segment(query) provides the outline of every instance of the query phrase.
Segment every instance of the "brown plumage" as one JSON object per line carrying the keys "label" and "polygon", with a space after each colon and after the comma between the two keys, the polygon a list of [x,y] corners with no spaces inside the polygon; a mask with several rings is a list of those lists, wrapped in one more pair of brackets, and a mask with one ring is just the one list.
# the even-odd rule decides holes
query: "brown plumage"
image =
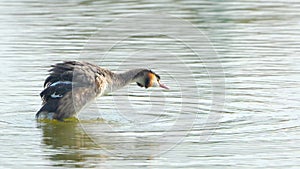
{"label": "brown plumage", "polygon": [[135,69],[122,73],[114,73],[108,70],[92,64],[91,63],[74,61],[68,61],[56,64],[51,66],[50,74],[46,79],[44,85],[45,89],[40,93],[43,103],[41,109],[36,113],[36,118],[41,119],[47,118],[48,119],[55,119],[62,120],[69,117],[75,116],[83,107],[96,98],[106,93],[114,91],[132,82],[136,82],[139,86],[147,88],[159,86],[167,89],[167,87],[160,83],[160,76],[147,69]]}

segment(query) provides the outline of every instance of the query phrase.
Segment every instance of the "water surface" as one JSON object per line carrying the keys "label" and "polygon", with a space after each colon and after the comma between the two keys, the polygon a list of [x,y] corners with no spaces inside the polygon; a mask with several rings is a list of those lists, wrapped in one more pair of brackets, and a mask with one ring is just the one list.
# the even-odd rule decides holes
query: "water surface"
{"label": "water surface", "polygon": [[[300,165],[299,128],[299,85],[300,20],[300,2],[272,1],[198,1],[194,0],[161,2],[143,1],[70,1],[66,2],[56,1],[25,1],[14,0],[0,3],[1,61],[0,86],[0,103],[1,109],[0,118],[0,166],[4,168],[57,168],[135,168],[238,168],[296,168]],[[144,90],[133,84],[117,92],[99,99],[79,115],[80,121],[39,123],[35,121],[34,116],[41,103],[39,96],[49,65],[65,60],[86,60],[116,71],[122,71],[136,67],[149,67],[161,75],[163,80],[172,88],[169,92],[156,89]],[[209,39],[215,51],[203,52],[200,58],[182,42],[164,35],[152,34],[143,34],[133,35],[131,30],[124,27],[118,27],[111,31],[98,31],[117,19],[145,14],[168,15],[191,23]],[[222,70],[226,84],[225,93],[214,92],[214,74],[209,73],[214,70]],[[225,96],[224,109],[213,109],[213,95]],[[118,43],[108,52],[105,45],[113,43],[127,33],[129,36]],[[107,44],[90,43],[93,38],[107,38]],[[185,42],[191,44],[198,42],[199,37],[192,34]],[[152,27],[159,26],[152,20],[144,20],[145,23],[154,23]],[[219,58],[211,57],[214,52],[218,54]],[[170,24],[170,32],[177,29]],[[141,26],[128,23],[134,28]]]}

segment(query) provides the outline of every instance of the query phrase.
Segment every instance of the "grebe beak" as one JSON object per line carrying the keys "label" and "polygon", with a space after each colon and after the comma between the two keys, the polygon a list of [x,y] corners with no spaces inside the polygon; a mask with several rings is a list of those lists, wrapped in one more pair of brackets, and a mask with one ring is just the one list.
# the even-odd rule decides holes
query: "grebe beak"
{"label": "grebe beak", "polygon": [[165,85],[161,83],[159,83],[159,87],[169,90],[169,89],[170,88]]}

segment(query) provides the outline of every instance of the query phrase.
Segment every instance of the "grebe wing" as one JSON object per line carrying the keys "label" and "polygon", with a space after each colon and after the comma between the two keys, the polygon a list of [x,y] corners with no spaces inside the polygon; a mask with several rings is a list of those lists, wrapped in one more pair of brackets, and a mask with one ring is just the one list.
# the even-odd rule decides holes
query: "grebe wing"
{"label": "grebe wing", "polygon": [[67,61],[69,62],[59,63],[52,66],[49,77],[46,79],[44,84],[45,88],[40,94],[43,101],[43,105],[36,115],[37,118],[44,118],[57,119],[61,120],[65,118],[73,116],[83,108],[86,104],[94,99],[103,92],[106,87],[105,75],[101,73],[100,68],[94,65],[85,62]]}
{"label": "grebe wing", "polygon": [[95,83],[95,75],[98,74],[104,76],[106,75],[99,73],[102,72],[98,69],[102,69],[101,68],[95,65],[86,62],[70,61],[65,61],[67,62],[60,63],[54,64],[56,65],[51,65],[52,69],[49,70],[50,74],[47,78],[44,83],[44,87],[46,87],[56,82],[60,81],[64,81],[77,82],[78,84],[85,85],[94,85]]}

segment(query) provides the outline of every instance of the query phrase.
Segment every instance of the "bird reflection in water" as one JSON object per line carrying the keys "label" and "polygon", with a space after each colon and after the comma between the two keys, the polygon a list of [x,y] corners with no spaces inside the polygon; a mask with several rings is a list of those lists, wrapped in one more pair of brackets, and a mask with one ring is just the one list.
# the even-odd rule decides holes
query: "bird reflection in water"
{"label": "bird reflection in water", "polygon": [[[43,133],[42,142],[46,149],[44,150],[51,152],[46,158],[54,162],[53,166],[81,167],[90,167],[94,164],[90,161],[88,163],[88,159],[96,159],[101,161],[107,158],[101,150],[100,146],[95,144],[90,138],[83,130],[80,126],[80,123],[76,120],[72,119],[71,121],[59,122],[61,121],[53,121],[42,122],[38,123],[40,129],[41,128]],[[56,150],[54,154],[52,150]],[[44,153],[48,154],[47,152]],[[96,162],[99,163],[99,161]]]}

